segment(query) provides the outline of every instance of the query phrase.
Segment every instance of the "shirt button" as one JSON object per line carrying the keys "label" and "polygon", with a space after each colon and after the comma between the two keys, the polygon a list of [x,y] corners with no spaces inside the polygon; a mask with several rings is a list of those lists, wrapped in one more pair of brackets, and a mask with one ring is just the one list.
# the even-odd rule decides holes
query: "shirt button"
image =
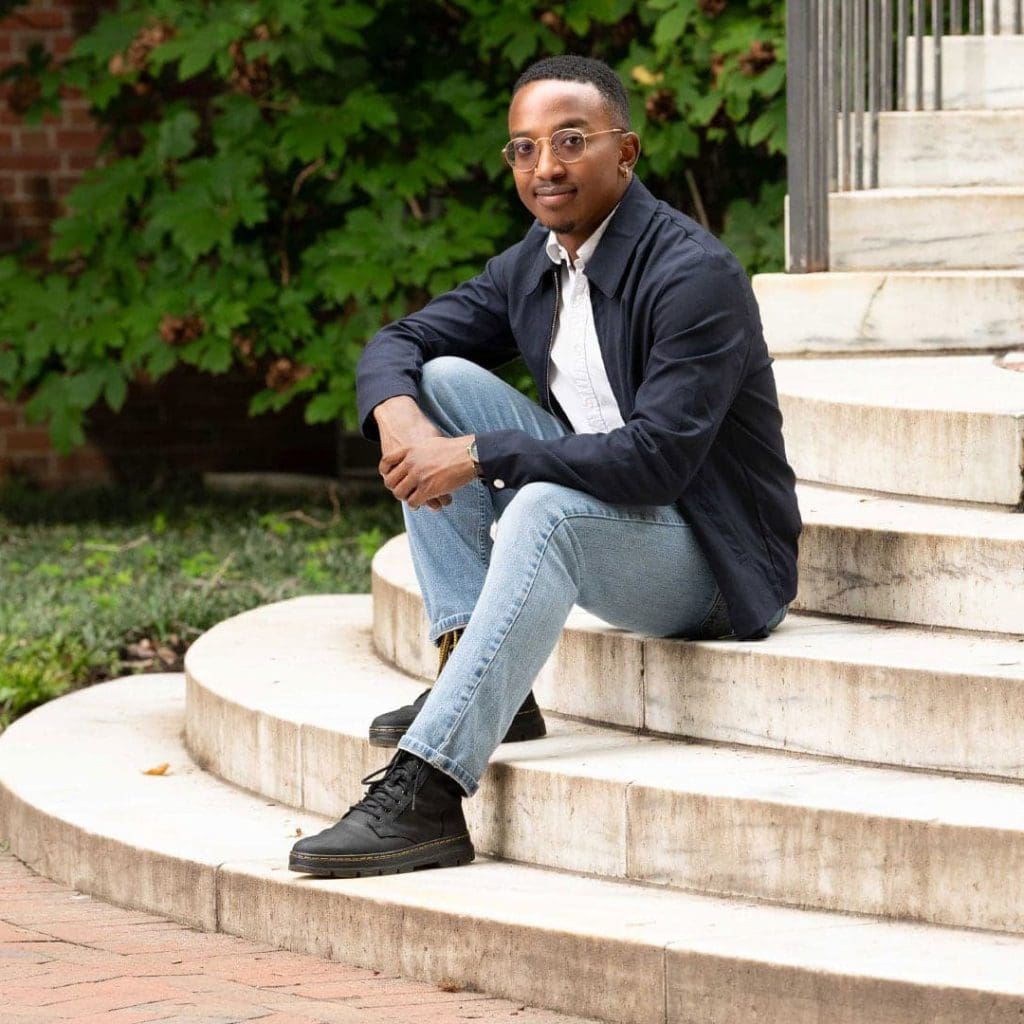
{"label": "shirt button", "polygon": [[493,485],[495,489],[502,489],[506,486],[504,480],[500,478],[498,478],[493,481]]}

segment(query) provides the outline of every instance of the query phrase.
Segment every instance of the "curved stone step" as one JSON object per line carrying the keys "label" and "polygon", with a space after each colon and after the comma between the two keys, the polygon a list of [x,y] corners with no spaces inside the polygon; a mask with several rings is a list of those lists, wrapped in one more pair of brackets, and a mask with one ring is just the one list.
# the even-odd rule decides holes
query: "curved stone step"
{"label": "curved stone step", "polygon": [[[612,628],[581,609],[573,609],[558,646],[534,686],[542,706],[564,715],[652,733],[789,750],[879,764],[1024,778],[1024,765],[1017,723],[1024,719],[1024,641],[792,613],[766,643],[696,642],[646,637]],[[373,563],[373,627],[376,652],[405,672],[432,680],[438,652],[427,640],[427,622],[404,535],[382,546]]]}
{"label": "curved stone step", "polygon": [[962,271],[870,271],[800,274],[760,274],[753,279],[768,347],[773,355],[825,354],[928,353],[1005,350],[1024,346],[1024,270]]}
{"label": "curved stone step", "polygon": [[799,479],[847,487],[932,498],[1017,506],[1024,497],[1024,377],[999,366],[988,356],[922,357],[878,359],[781,360],[774,367],[785,424],[787,455]]}
{"label": "curved stone step", "polygon": [[1023,110],[998,110],[885,112],[879,115],[879,185],[883,188],[1019,186],[1024,182],[1024,114]]}
{"label": "curved stone step", "polygon": [[[1024,899],[1008,892],[1017,871],[1024,868],[1024,788],[1017,784],[910,773],[755,750],[680,743],[554,720],[549,738],[501,747],[478,796],[466,805],[477,847],[507,859],[608,877],[665,884],[694,891],[958,925],[1024,932]],[[308,598],[270,605],[225,621],[199,639],[188,654],[187,740],[198,760],[217,774],[248,789],[302,802],[306,809],[335,816],[361,795],[360,778],[388,757],[368,745],[365,734],[372,715],[411,698],[421,688],[379,660],[371,649],[369,604],[346,598]],[[287,785],[267,784],[268,764]],[[287,638],[302,633],[304,642],[296,653]],[[909,851],[894,863],[890,850]]]}
{"label": "curved stone step", "polygon": [[[228,786],[195,768],[181,744],[182,688],[180,677],[136,677],[90,688],[48,704],[13,725],[0,740],[0,828],[14,853],[46,876],[114,901],[255,940],[438,982],[443,981],[578,1014],[634,1024],[671,1024],[715,1020],[744,1024],[861,1024],[870,1019],[895,1024],[961,1024],[965,1020],[1015,1024],[1024,1010],[1024,938],[904,924],[693,895],[480,859],[466,868],[351,880],[317,880],[295,875],[283,866],[298,828],[307,834],[325,822]],[[156,777],[140,774],[156,760],[170,763],[168,775]]]}
{"label": "curved stone step", "polygon": [[891,498],[806,484],[798,488],[804,530],[800,540],[800,590],[792,608],[826,614],[1020,635],[1024,633],[1024,515],[987,508]]}
{"label": "curved stone step", "polygon": [[880,270],[1017,269],[1024,265],[1024,188],[1016,187],[874,189],[836,193],[829,196],[829,268],[831,272]]}

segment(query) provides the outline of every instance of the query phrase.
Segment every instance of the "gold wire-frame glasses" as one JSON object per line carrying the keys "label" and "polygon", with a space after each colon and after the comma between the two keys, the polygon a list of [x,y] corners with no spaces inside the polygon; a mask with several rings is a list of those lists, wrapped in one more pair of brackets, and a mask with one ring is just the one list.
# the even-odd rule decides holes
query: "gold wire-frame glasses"
{"label": "gold wire-frame glasses", "polygon": [[588,139],[592,137],[616,132],[623,133],[627,130],[618,128],[586,133],[574,128],[565,128],[554,132],[552,136],[533,139],[525,137],[512,138],[502,149],[502,153],[507,163],[514,171],[525,172],[534,170],[539,162],[540,154],[540,143],[547,142],[554,156],[562,163],[573,163],[579,161],[585,155]]}

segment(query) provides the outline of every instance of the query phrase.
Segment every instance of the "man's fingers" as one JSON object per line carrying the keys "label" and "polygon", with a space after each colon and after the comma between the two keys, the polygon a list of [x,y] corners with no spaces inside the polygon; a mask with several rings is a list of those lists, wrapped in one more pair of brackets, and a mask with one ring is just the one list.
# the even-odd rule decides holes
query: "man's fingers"
{"label": "man's fingers", "polygon": [[409,448],[403,447],[392,451],[382,456],[378,466],[379,472],[383,476],[400,463],[404,458]]}
{"label": "man's fingers", "polygon": [[385,473],[383,479],[386,486],[394,493],[396,488],[408,475],[408,470],[404,465],[400,464]]}

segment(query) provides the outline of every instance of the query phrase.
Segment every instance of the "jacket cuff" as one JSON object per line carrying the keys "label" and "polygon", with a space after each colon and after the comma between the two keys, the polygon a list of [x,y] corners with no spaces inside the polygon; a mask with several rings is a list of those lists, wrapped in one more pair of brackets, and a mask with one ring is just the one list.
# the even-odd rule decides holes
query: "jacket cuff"
{"label": "jacket cuff", "polygon": [[480,468],[480,477],[487,486],[495,490],[520,486],[528,481],[518,479],[515,468],[515,438],[520,431],[504,429],[477,433],[476,439]]}

